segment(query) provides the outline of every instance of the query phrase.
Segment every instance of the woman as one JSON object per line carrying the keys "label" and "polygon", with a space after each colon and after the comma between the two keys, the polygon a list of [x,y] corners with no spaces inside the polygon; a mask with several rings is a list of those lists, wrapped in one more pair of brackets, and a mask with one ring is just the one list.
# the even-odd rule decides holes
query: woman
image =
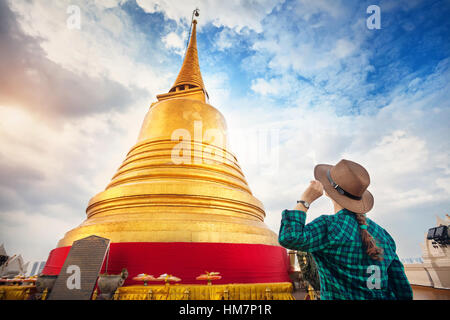
{"label": "woman", "polygon": [[[396,246],[394,241],[387,231],[365,216],[372,209],[374,202],[372,194],[366,190],[370,183],[369,173],[360,165],[354,162],[346,160],[342,160],[334,166],[328,165],[319,165],[315,167],[314,173],[316,181],[312,181],[310,185],[303,194],[294,210],[283,210],[279,238],[280,244],[287,248],[312,253],[318,267],[320,280],[321,294],[321,299],[325,300],[336,299],[412,299],[412,290],[404,271],[403,266],[396,253]],[[323,195],[324,189],[326,194],[333,201],[335,214],[321,216],[305,226],[306,214],[310,204]]]}

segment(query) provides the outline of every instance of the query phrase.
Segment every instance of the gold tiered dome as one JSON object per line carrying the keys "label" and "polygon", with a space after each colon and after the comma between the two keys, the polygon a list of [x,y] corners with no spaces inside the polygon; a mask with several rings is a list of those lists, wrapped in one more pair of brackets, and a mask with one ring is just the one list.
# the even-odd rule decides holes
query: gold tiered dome
{"label": "gold tiered dome", "polygon": [[187,242],[259,244],[278,246],[277,236],[264,223],[265,214],[262,203],[253,196],[235,156],[226,149],[227,133],[225,119],[219,111],[207,103],[207,95],[199,68],[196,37],[196,21],[194,20],[191,38],[180,73],[169,93],[158,95],[158,101],[152,104],[142,126],[137,143],[131,150],[105,190],[91,199],[87,209],[87,219],[78,227],[66,233],[65,237],[59,242],[58,247],[70,246],[74,241],[93,234],[110,239],[112,243],[137,242]]}
{"label": "gold tiered dome", "polygon": [[[157,96],[158,101],[151,105],[145,118],[137,141],[105,190],[92,198],[87,208],[87,218],[81,225],[67,233],[50,254],[43,272],[46,276],[59,274],[73,242],[92,235],[103,237],[111,240],[108,256],[104,263],[102,272],[119,273],[126,267],[131,277],[125,281],[125,286],[138,284],[132,279],[139,274],[172,274],[182,279],[181,285],[192,286],[188,289],[199,293],[197,275],[207,270],[219,271],[223,277],[216,284],[237,286],[227,288],[235,293],[229,296],[237,299],[240,291],[244,300],[254,296],[263,299],[268,293],[290,295],[291,286],[288,274],[289,264],[286,250],[279,246],[276,234],[269,229],[264,222],[265,215],[262,203],[253,196],[235,156],[227,148],[227,132],[225,120],[221,113],[209,104],[199,67],[196,40],[196,23],[194,20],[192,34],[180,74],[169,92]],[[210,286],[204,286],[202,297],[209,297]],[[140,291],[139,286],[132,286],[125,290]]]}

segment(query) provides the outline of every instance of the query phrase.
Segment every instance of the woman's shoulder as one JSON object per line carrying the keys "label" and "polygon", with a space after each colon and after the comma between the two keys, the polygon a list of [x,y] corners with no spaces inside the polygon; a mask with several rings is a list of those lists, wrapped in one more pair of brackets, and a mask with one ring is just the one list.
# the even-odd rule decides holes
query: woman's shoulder
{"label": "woman's shoulder", "polygon": [[356,222],[355,219],[354,214],[347,210],[343,210],[335,214],[329,215],[327,215],[327,221],[331,224],[337,224],[350,225],[354,226],[355,222]]}
{"label": "woman's shoulder", "polygon": [[367,223],[369,227],[369,231],[372,235],[375,238],[379,241],[390,245],[394,250],[395,252],[396,245],[394,239],[386,229],[382,227],[370,218],[367,218]]}
{"label": "woman's shoulder", "polygon": [[354,240],[359,236],[357,227],[357,223],[352,215],[344,213],[340,213],[336,214],[327,216],[327,218],[329,237],[332,239],[340,239],[340,241],[350,241]]}
{"label": "woman's shoulder", "polygon": [[[327,220],[329,235],[334,238],[340,238],[348,240],[359,239],[360,235],[359,230],[359,225],[355,218],[354,213],[347,210],[343,210],[333,215],[326,215],[323,219]],[[373,237],[379,241],[391,247],[395,252],[395,242],[390,234],[386,230],[371,219],[367,217],[368,230]]]}

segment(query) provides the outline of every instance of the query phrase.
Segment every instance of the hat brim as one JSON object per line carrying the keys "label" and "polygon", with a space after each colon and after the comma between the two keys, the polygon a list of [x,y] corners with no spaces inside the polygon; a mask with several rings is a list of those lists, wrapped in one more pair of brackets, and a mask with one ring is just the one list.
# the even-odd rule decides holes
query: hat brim
{"label": "hat brim", "polygon": [[374,204],[374,200],[373,196],[370,192],[366,190],[362,196],[361,200],[355,200],[348,197],[339,193],[330,183],[327,177],[327,171],[333,167],[332,165],[320,164],[315,167],[314,172],[315,179],[321,182],[327,194],[340,205],[346,209],[356,213],[367,213],[372,209]]}

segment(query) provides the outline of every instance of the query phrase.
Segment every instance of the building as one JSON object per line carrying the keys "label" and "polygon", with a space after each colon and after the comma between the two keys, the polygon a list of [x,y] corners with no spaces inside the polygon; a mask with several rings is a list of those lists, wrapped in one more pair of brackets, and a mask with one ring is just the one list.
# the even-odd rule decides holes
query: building
{"label": "building", "polygon": [[41,260],[39,261],[30,261],[25,275],[29,277],[34,276],[41,274],[45,266],[46,262]]}
{"label": "building", "polygon": [[444,219],[437,217],[437,223],[435,228],[431,228],[425,236],[424,242],[422,245],[422,257],[423,263],[408,263],[404,264],[406,274],[409,280],[412,285],[422,286],[439,289],[450,289],[450,218],[447,214]]}
{"label": "building", "polygon": [[25,275],[27,269],[30,263],[24,263],[24,260],[22,256],[16,254],[12,256],[8,256],[3,244],[0,244],[0,277],[9,278],[13,278],[18,275]]}

